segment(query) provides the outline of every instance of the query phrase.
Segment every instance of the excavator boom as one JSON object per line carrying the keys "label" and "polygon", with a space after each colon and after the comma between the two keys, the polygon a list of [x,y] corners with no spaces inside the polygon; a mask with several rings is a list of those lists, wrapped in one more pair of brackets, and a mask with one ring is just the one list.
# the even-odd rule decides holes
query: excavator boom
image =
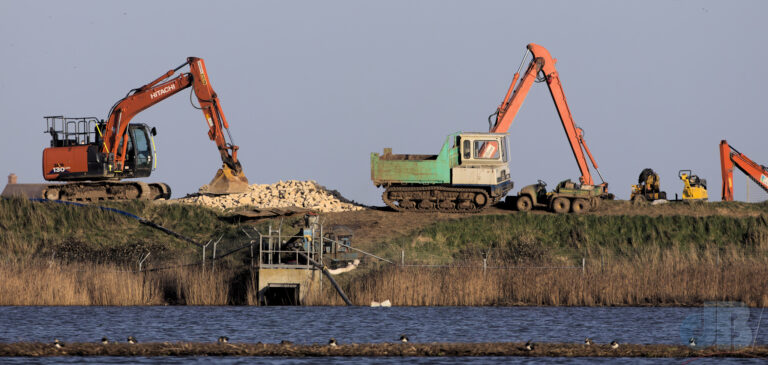
{"label": "excavator boom", "polygon": [[[597,164],[587,146],[583,136],[583,131],[576,126],[567,103],[563,88],[555,66],[556,61],[544,47],[531,43],[527,47],[523,62],[527,57],[529,51],[533,57],[521,79],[520,74],[523,63],[515,74],[509,88],[496,112],[496,121],[490,126],[490,131],[494,133],[506,133],[511,125],[531,87],[540,73],[544,75],[540,81],[546,82],[581,173],[580,180],[582,184],[595,185],[587,161],[587,157],[602,180]],[[603,181],[600,185],[607,190],[607,183]]]}
{"label": "excavator boom", "polygon": [[756,163],[745,155],[728,144],[726,140],[720,141],[720,156],[722,179],[722,201],[733,201],[733,167],[735,166],[768,193],[768,167],[760,165]]}

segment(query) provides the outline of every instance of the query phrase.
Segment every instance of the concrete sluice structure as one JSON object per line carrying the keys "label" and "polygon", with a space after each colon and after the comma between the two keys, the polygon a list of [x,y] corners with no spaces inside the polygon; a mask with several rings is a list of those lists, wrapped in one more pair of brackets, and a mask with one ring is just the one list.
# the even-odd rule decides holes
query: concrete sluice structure
{"label": "concrete sluice structure", "polygon": [[258,249],[258,253],[254,257],[258,259],[253,263],[256,269],[258,280],[258,297],[259,305],[303,305],[307,296],[313,291],[322,291],[322,271],[319,267],[334,267],[341,263],[345,263],[357,258],[357,254],[349,252],[349,238],[340,239],[332,234],[324,233],[322,225],[318,223],[318,215],[308,214],[305,218],[305,228],[301,229],[297,234],[290,236],[283,235],[280,229],[274,231],[270,225],[268,233],[263,235],[259,233],[254,249]]}

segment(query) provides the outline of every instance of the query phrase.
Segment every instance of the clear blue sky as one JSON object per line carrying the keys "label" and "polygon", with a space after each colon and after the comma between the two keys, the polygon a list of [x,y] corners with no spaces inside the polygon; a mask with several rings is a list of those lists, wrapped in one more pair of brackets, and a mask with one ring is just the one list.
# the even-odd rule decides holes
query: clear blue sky
{"label": "clear blue sky", "polygon": [[[0,99],[4,129],[0,146],[0,175],[16,172],[21,182],[42,182],[41,156],[50,139],[44,132],[44,115],[105,117],[110,107],[130,89],[145,84],[193,55],[205,59],[212,83],[221,101],[248,177],[252,183],[272,183],[282,179],[313,179],[355,200],[379,205],[381,191],[370,183],[369,154],[391,146],[395,153],[437,153],[446,134],[458,131],[487,131],[487,116],[495,110],[517,68],[527,43],[543,44],[559,61],[557,65],[571,110],[614,193],[625,200],[641,169],[651,167],[661,174],[662,188],[672,196],[683,188],[676,171],[689,168],[709,181],[710,200],[720,199],[719,140],[725,139],[759,163],[768,164],[765,142],[768,107],[766,91],[768,48],[768,1],[548,1],[544,2],[482,1],[20,1],[0,0],[0,48],[2,52]],[[169,182],[178,198],[211,180],[221,161],[200,112],[189,105],[189,95],[185,90],[133,119],[158,127],[159,167],[147,181]],[[512,177],[518,188],[542,178],[552,185],[565,178],[575,179],[580,175],[545,85],[535,84],[510,130]],[[746,198],[746,178],[735,172],[736,199]],[[766,200],[766,195],[750,182],[750,200]]]}

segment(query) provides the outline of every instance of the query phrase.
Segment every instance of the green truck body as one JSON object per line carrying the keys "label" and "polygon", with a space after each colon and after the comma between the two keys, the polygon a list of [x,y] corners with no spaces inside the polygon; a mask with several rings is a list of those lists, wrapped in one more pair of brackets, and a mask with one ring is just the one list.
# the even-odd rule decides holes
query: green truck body
{"label": "green truck body", "polygon": [[451,184],[451,169],[459,164],[458,155],[459,157],[458,147],[451,147],[452,141],[456,139],[458,132],[447,137],[438,155],[392,154],[390,149],[386,149],[382,155],[371,153],[371,178],[375,185],[398,183],[403,184]]}

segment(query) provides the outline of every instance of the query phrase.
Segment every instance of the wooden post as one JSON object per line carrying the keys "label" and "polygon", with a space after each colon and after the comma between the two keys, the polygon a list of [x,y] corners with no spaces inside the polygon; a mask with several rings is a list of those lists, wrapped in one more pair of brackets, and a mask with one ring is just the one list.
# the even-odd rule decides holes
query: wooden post
{"label": "wooden post", "polygon": [[401,266],[404,266],[404,250],[405,249],[401,250]]}
{"label": "wooden post", "polygon": [[582,274],[585,274],[585,259],[583,256],[582,261]]}

